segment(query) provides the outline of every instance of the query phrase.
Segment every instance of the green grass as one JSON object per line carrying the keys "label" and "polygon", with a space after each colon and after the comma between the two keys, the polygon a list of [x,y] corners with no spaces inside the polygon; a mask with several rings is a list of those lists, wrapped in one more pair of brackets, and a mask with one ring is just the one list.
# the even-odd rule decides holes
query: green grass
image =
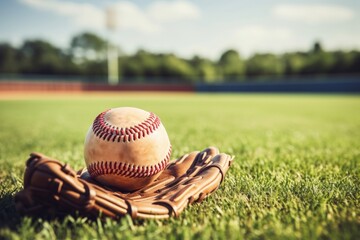
{"label": "green grass", "polygon": [[[125,95],[111,96],[52,97],[47,99],[9,100],[0,100],[0,238],[27,239],[41,238],[50,239],[57,237],[61,239],[112,239],[116,238],[137,239],[147,238],[186,239],[190,238],[217,239],[360,239],[360,98],[356,96],[325,95]],[[63,219],[44,220],[18,216],[12,203],[14,194],[22,188],[22,177],[27,157],[30,152],[37,151],[69,163],[75,169],[83,167],[83,143],[85,134],[96,114],[106,109],[118,106],[133,106],[152,111],[159,115],[167,130],[173,145],[173,159],[192,150],[201,150],[211,145],[216,146],[222,151],[235,156],[235,160],[219,190],[199,204],[188,207],[179,217],[166,220],[140,220],[132,221],[128,216],[118,221],[89,221],[84,218],[67,217]]]}

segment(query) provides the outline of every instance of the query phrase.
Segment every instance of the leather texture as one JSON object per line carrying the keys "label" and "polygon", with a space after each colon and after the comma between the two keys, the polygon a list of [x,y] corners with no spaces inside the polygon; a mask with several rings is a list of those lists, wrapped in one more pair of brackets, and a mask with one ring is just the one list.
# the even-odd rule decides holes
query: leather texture
{"label": "leather texture", "polygon": [[75,214],[76,212],[82,216],[93,217],[110,217],[116,219],[128,214],[133,218],[166,218],[179,215],[189,204],[201,201],[216,190],[223,180],[233,160],[231,156],[220,152],[216,147],[210,147],[200,152],[192,152],[183,156],[176,160],[169,163],[159,177],[151,184],[133,192],[125,192],[104,186],[92,179],[86,168],[76,172],[70,166],[59,161],[38,153],[32,153],[27,161],[24,177],[24,189],[15,195],[15,207],[20,213],[28,215],[42,215],[51,213],[60,214]]}

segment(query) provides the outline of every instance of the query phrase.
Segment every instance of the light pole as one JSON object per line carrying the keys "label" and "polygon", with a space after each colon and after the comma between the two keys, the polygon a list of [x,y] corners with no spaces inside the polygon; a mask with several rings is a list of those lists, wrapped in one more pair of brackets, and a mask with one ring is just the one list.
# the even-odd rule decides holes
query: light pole
{"label": "light pole", "polygon": [[111,85],[115,85],[119,83],[119,79],[118,60],[118,50],[115,44],[112,44],[113,35],[115,34],[116,28],[117,27],[116,20],[117,22],[116,16],[116,12],[114,8],[110,7],[109,6],[106,10],[106,25],[108,32],[107,52],[108,64],[108,83]]}

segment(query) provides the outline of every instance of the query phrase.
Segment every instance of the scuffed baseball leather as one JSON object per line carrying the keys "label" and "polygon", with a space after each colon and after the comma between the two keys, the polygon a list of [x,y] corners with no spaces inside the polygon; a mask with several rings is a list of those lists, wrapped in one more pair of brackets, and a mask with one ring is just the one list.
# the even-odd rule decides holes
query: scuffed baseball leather
{"label": "scuffed baseball leather", "polygon": [[68,214],[73,214],[77,212],[82,216],[92,217],[107,216],[116,219],[128,214],[133,218],[166,218],[179,215],[189,204],[202,201],[206,197],[217,189],[223,180],[228,169],[232,163],[233,157],[220,152],[216,147],[210,147],[200,152],[191,152],[168,164],[166,168],[155,182],[137,191],[126,193],[103,186],[92,179],[86,169],[76,172],[68,165],[37,153],[32,153],[26,164],[26,170],[24,176],[24,189],[15,195],[15,207],[20,213],[28,215],[41,215],[45,213]]}

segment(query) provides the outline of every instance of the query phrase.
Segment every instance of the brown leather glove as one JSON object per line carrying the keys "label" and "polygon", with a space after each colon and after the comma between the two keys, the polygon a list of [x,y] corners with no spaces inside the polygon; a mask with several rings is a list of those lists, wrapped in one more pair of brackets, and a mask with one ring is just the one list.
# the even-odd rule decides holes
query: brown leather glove
{"label": "brown leather glove", "polygon": [[166,218],[172,216],[178,216],[186,206],[195,202],[199,202],[217,189],[224,178],[233,158],[226,154],[220,153],[217,148],[211,147],[199,152],[191,152],[168,164],[166,168],[155,182],[135,192],[126,193],[103,186],[91,179],[86,169],[76,172],[67,165],[43,155],[35,153],[31,154],[26,164],[26,169],[24,179],[24,189],[15,195],[16,209],[21,213],[31,215],[37,215],[51,212],[67,214],[73,214],[78,211],[80,215],[89,217],[108,216],[114,218],[118,218],[126,214],[130,214],[132,218]]}

